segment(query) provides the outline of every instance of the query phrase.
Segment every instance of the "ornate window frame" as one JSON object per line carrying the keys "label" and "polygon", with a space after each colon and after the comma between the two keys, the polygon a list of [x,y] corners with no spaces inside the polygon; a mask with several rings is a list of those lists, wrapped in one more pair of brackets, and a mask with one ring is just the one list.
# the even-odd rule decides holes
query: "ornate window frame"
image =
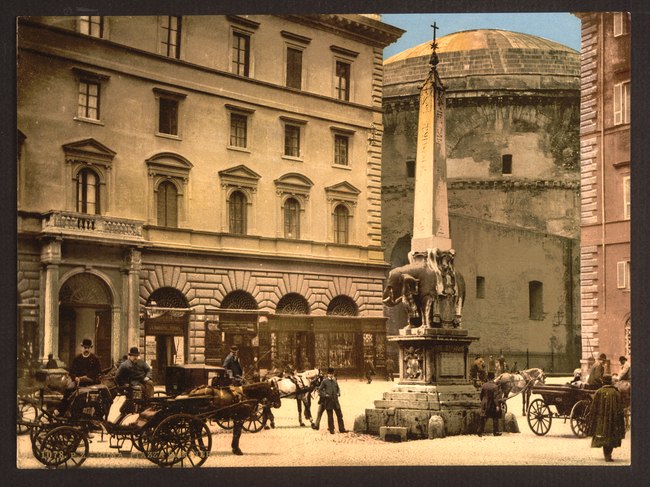
{"label": "ornate window frame", "polygon": [[284,226],[285,204],[288,199],[292,198],[296,200],[300,206],[299,217],[300,239],[304,240],[306,236],[310,233],[311,228],[310,207],[309,203],[310,197],[310,191],[314,184],[310,179],[303,175],[298,173],[288,173],[274,180],[276,193],[280,201],[277,206],[276,227],[276,234],[278,238],[284,238]]}
{"label": "ornate window frame", "polygon": [[111,213],[114,191],[114,177],[112,169],[112,164],[116,153],[96,140],[90,138],[63,145],[66,180],[65,188],[66,198],[66,210],[76,213],[77,203],[77,179],[79,172],[86,168],[93,170],[99,178],[99,202],[100,214],[106,215]]}
{"label": "ornate window frame", "polygon": [[342,204],[347,208],[349,216],[348,235],[348,240],[347,245],[357,242],[357,233],[355,223],[355,214],[359,196],[362,192],[347,181],[344,181],[325,188],[329,213],[327,233],[328,233],[328,241],[335,242],[334,227],[335,210],[337,206]]}
{"label": "ornate window frame", "polygon": [[245,234],[248,235],[256,233],[256,217],[253,208],[256,208],[257,191],[258,183],[261,177],[259,174],[244,165],[243,164],[217,172],[220,178],[222,209],[220,217],[220,232],[229,233],[229,204],[231,195],[237,191],[243,193],[246,198],[247,212],[246,216],[247,226]]}
{"label": "ornate window frame", "polygon": [[164,181],[169,181],[177,188],[177,219],[178,227],[181,228],[187,221],[187,215],[189,215],[188,200],[188,191],[189,173],[193,167],[192,163],[181,155],[171,152],[161,152],[145,160],[148,170],[149,192],[148,219],[149,225],[157,225],[157,193],[159,185]]}

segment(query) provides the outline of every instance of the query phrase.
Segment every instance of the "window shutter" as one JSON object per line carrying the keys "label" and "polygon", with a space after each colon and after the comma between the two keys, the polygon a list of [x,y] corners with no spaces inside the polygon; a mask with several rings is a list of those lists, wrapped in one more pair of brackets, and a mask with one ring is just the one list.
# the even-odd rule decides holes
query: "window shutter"
{"label": "window shutter", "polygon": [[624,219],[630,219],[631,215],[630,192],[630,177],[625,177],[623,180],[624,207]]}
{"label": "window shutter", "polygon": [[623,261],[619,262],[617,262],[617,287],[618,289],[622,289],[626,288],[626,279],[627,281],[626,272],[626,266],[627,262]]}
{"label": "window shutter", "polygon": [[623,15],[620,13],[615,13],[614,18],[613,27],[614,35],[615,37],[619,36],[623,34]]}
{"label": "window shutter", "polygon": [[615,84],[614,87],[614,124],[618,125],[622,123],[622,84]]}

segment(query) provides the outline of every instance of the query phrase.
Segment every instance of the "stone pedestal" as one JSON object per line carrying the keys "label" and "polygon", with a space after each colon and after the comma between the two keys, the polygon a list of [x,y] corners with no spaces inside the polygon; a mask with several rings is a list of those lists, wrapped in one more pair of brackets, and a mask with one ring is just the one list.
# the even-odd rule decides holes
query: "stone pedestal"
{"label": "stone pedestal", "polygon": [[360,418],[354,423],[359,432],[377,435],[387,427],[406,428],[406,436],[411,439],[427,438],[476,433],[479,423],[480,404],[479,393],[467,378],[470,365],[468,354],[469,345],[479,337],[469,337],[467,330],[434,328],[401,329],[399,336],[389,336],[388,340],[398,343],[400,350],[400,380],[392,390],[383,394],[383,398],[375,401],[375,409],[366,409],[364,421]]}

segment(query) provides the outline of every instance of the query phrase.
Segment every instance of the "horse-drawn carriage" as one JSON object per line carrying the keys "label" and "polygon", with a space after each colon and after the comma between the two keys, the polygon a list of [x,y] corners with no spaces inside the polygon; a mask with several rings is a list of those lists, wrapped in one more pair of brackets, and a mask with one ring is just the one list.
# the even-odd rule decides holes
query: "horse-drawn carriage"
{"label": "horse-drawn carriage", "polygon": [[[259,403],[265,401],[279,408],[279,394],[272,384],[258,383],[241,387],[229,386],[203,386],[173,397],[166,395],[148,398],[136,387],[118,388],[113,376],[106,375],[102,377],[102,383],[77,389],[71,397],[65,414],[55,414],[51,408],[41,406],[36,420],[29,424],[33,455],[47,467],[61,467],[72,468],[80,466],[88,455],[90,434],[94,431],[110,436],[110,446],[121,452],[127,440],[149,460],[160,466],[169,467],[176,465],[199,467],[208,458],[212,443],[211,432],[207,424],[208,420],[243,422],[256,411]],[[127,399],[120,409],[120,415],[115,419],[108,419],[114,400],[119,394],[125,394]]]}
{"label": "horse-drawn carriage", "polygon": [[533,433],[541,436],[547,434],[554,418],[559,419],[569,420],[572,432],[579,438],[587,436],[590,408],[595,391],[570,385],[555,385],[537,384],[532,387],[531,392],[543,396],[534,400],[530,405],[527,412],[527,421]]}

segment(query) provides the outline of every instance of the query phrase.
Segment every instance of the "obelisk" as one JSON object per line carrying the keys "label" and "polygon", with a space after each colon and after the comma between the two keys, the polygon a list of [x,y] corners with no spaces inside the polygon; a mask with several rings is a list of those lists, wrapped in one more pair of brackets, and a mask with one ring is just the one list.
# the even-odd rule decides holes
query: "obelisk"
{"label": "obelisk", "polygon": [[449,231],[445,131],[445,90],[437,71],[438,58],[437,53],[436,33],[437,25],[433,23],[433,31],[432,53],[429,63],[430,71],[421,88],[416,159],[413,235],[411,243],[411,250],[416,253],[423,252],[430,248],[445,250],[451,249],[451,241]]}

